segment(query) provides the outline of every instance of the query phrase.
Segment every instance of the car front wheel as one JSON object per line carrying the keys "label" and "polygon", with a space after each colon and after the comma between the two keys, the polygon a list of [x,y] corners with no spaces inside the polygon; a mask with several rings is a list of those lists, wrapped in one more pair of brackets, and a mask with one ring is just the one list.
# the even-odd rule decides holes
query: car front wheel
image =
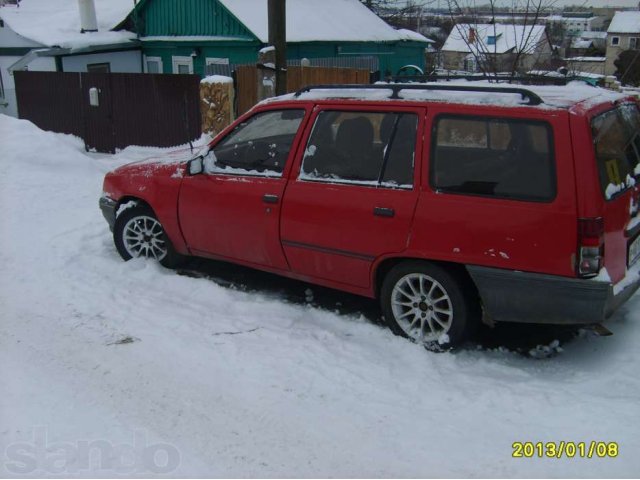
{"label": "car front wheel", "polygon": [[177,253],[173,247],[162,226],[151,209],[145,206],[138,205],[127,209],[118,216],[114,228],[114,242],[119,253],[124,260],[140,257],[152,258],[160,262],[164,267],[174,268],[183,263],[185,257]]}
{"label": "car front wheel", "polygon": [[395,334],[406,337],[431,349],[441,349],[459,345],[473,332],[478,321],[478,309],[469,288],[463,279],[441,266],[425,262],[410,261],[399,264],[388,273],[383,283],[380,297],[382,310],[387,324]]}

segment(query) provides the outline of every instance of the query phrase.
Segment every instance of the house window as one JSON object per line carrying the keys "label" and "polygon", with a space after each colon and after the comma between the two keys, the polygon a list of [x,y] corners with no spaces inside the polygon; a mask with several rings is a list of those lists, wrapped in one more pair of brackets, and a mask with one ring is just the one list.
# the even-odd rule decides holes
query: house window
{"label": "house window", "polygon": [[620,42],[620,37],[616,36],[615,36],[611,38],[611,46],[618,46]]}
{"label": "house window", "polygon": [[163,73],[163,63],[161,57],[153,56],[145,56],[145,60],[144,65],[145,69],[145,73],[156,74]]}
{"label": "house window", "polygon": [[639,49],[640,47],[640,38],[638,37],[630,37],[629,40],[629,49]]}
{"label": "house window", "polygon": [[206,60],[206,64],[207,66],[212,65],[229,65],[229,58],[217,58],[207,57]]}
{"label": "house window", "polygon": [[231,71],[229,65],[229,58],[223,58],[207,57],[205,60],[205,75],[230,75]]}
{"label": "house window", "polygon": [[466,56],[463,63],[463,70],[464,70],[468,72],[477,72],[478,70],[478,63],[476,59],[473,55],[474,54],[469,54],[471,55]]}
{"label": "house window", "polygon": [[193,74],[193,58],[189,56],[174,56],[172,58],[173,74]]}
{"label": "house window", "polygon": [[87,67],[87,72],[92,73],[110,73],[110,63],[96,63],[94,64],[88,64]]}

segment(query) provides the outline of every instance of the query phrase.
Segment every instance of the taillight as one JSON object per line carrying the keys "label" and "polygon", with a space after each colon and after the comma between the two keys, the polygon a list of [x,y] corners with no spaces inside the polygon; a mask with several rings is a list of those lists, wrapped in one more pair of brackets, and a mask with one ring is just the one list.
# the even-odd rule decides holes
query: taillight
{"label": "taillight", "polygon": [[631,216],[634,216],[638,214],[640,201],[640,186],[637,185],[633,188],[632,193],[630,212]]}
{"label": "taillight", "polygon": [[596,218],[582,218],[578,219],[578,248],[577,271],[578,275],[585,278],[595,276],[598,274],[603,265],[604,249],[604,222],[601,216]]}

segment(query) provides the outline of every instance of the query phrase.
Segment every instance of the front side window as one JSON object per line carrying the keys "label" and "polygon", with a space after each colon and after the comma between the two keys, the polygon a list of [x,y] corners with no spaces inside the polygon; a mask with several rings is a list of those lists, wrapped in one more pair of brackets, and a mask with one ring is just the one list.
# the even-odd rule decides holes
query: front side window
{"label": "front side window", "polygon": [[413,113],[389,112],[365,112],[323,111],[317,117],[304,154],[300,179],[308,181],[318,181],[336,183],[347,183],[378,187],[412,189],[418,117]]}
{"label": "front side window", "polygon": [[281,176],[288,157],[291,146],[305,114],[304,109],[292,109],[257,113],[240,124],[212,149],[205,157],[205,168],[208,173],[222,173],[248,175]]}
{"label": "front side window", "polygon": [[640,47],[640,38],[636,37],[630,37],[629,40],[629,49],[639,49]]}
{"label": "front side window", "polygon": [[615,36],[611,38],[611,45],[614,46],[618,46],[620,42],[620,37]]}
{"label": "front side window", "polygon": [[592,119],[592,134],[601,187],[606,199],[610,198],[632,186],[636,181],[633,177],[640,175],[640,113],[637,106],[632,104],[625,104],[606,112]]}
{"label": "front side window", "polygon": [[550,201],[555,197],[556,189],[552,134],[549,125],[543,122],[493,118],[441,116],[435,121],[431,162],[431,185],[438,191],[453,193],[534,201]]}

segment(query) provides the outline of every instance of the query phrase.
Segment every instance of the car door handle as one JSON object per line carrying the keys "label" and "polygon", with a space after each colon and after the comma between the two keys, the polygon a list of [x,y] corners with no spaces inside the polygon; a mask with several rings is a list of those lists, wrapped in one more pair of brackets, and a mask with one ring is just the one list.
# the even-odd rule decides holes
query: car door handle
{"label": "car door handle", "polygon": [[382,207],[374,207],[374,209],[373,213],[375,216],[388,217],[394,217],[395,213],[394,209],[390,208]]}
{"label": "car door handle", "polygon": [[263,197],[263,202],[266,203],[273,204],[277,204],[279,200],[279,198],[277,195],[271,194],[265,194]]}

